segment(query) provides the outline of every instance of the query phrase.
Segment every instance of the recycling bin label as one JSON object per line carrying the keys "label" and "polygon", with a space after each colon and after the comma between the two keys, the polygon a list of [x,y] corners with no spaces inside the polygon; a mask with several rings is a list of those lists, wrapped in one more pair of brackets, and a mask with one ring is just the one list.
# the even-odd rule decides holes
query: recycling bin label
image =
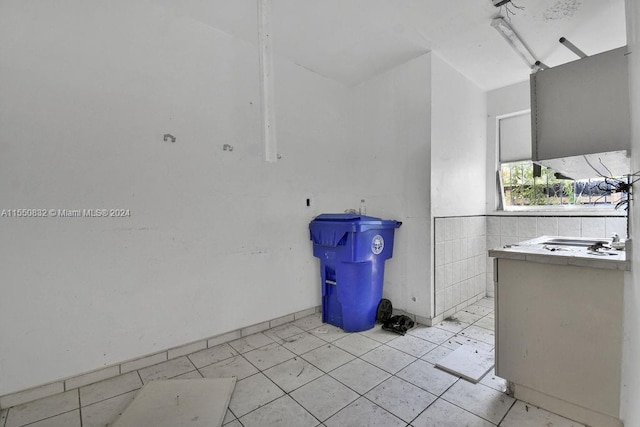
{"label": "recycling bin label", "polygon": [[383,251],[384,247],[384,240],[382,236],[380,235],[375,235],[372,240],[371,247],[373,254],[378,255]]}

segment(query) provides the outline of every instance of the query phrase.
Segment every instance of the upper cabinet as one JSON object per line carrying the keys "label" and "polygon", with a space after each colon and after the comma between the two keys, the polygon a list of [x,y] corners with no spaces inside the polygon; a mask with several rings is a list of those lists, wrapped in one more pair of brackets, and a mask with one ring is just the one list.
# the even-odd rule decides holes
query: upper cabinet
{"label": "upper cabinet", "polygon": [[[616,156],[608,154],[608,162],[618,170],[614,171],[607,165],[601,171],[608,169],[614,174],[628,174],[628,153],[630,149],[630,122],[629,89],[627,61],[627,47],[622,47],[532,74],[530,79],[531,89],[532,159],[544,164],[547,159],[557,168],[565,164],[565,170],[559,172],[566,173],[571,161],[557,160],[574,157],[591,159],[597,165],[601,164],[605,153],[617,152]],[[592,165],[586,164],[584,168],[572,171],[573,178],[583,178],[580,175],[590,172],[590,176],[595,176]],[[618,157],[627,157],[626,162]],[[607,171],[602,175],[610,175]]]}

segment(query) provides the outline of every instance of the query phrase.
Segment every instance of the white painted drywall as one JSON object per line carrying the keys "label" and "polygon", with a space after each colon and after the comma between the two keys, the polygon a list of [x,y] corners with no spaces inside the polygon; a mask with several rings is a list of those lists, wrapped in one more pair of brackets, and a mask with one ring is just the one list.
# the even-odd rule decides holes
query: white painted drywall
{"label": "white painted drywall", "polygon": [[[258,64],[257,47],[147,1],[94,3],[65,1],[8,1],[0,5],[0,36],[3,60],[0,91],[0,179],[1,209],[37,208],[46,209],[130,208],[130,218],[0,218],[2,295],[0,310],[0,395],[51,381],[319,305],[318,263],[312,256],[307,226],[314,214],[357,206],[368,185],[351,179],[370,170],[354,171],[355,147],[349,143],[351,94],[341,85],[279,58],[275,64],[280,160],[276,165],[263,163],[259,127]],[[176,143],[162,141],[165,132],[177,137]],[[394,164],[390,174],[404,173],[404,167]],[[234,151],[223,151],[223,144],[230,144]]]}
{"label": "white painted drywall", "polygon": [[[316,214],[356,208],[364,197],[369,214],[405,222],[397,232],[395,257],[387,262],[385,290],[399,308],[427,317],[431,315],[432,255],[431,219],[433,215],[479,213],[484,205],[483,174],[484,96],[480,90],[432,53],[418,58],[352,89],[278,57],[275,61],[275,94],[279,161],[275,164],[263,163],[259,121],[258,55],[256,45],[223,32],[189,15],[150,0],[90,4],[76,0],[47,1],[13,0],[0,4],[0,34],[3,62],[0,91],[0,192],[4,209],[130,209],[130,218],[0,218],[0,232],[7,243],[0,248],[2,293],[0,311],[0,395],[38,385],[319,305],[318,260],[312,257],[307,225]],[[451,175],[451,148],[457,150],[455,177],[446,184],[466,197],[452,204],[442,193],[434,200],[429,180]],[[438,157],[437,174],[430,174],[433,153]],[[175,135],[177,142],[162,141],[165,133]],[[432,138],[439,140],[432,154]],[[446,208],[433,209],[434,202]]]}
{"label": "white painted drywall", "polygon": [[[640,254],[640,215],[637,196],[631,203],[629,218],[633,250],[632,264],[631,271],[625,275],[624,318],[624,337],[623,352],[621,416],[626,426],[640,426],[640,406],[636,403],[640,402],[640,346],[640,259],[637,254]],[[631,53],[628,57],[629,61],[630,94],[631,112],[631,159],[632,171],[640,171],[640,4],[633,0],[626,0],[628,45]]]}
{"label": "white painted drywall", "polygon": [[501,116],[524,111],[530,109],[530,85],[528,79],[526,81],[487,92],[487,109],[486,130],[487,152],[486,181],[487,213],[495,212],[499,202],[496,187],[496,173],[499,162],[499,151],[497,129],[497,119]]}
{"label": "white painted drywall", "polygon": [[485,183],[486,171],[485,164],[478,160],[486,158],[486,95],[483,91],[434,53],[432,57],[432,126],[431,137],[432,141],[431,164],[431,211],[433,216],[454,216],[483,214],[485,209]]}
{"label": "white painted drywall", "polygon": [[353,159],[355,175],[351,178],[360,185],[370,187],[366,196],[368,213],[403,221],[403,225],[396,233],[397,238],[394,250],[394,259],[387,263],[384,296],[392,301],[395,307],[426,317],[430,315],[431,300],[429,286],[431,264],[430,259],[430,211],[429,176],[430,154],[430,92],[431,54],[425,54],[354,87],[354,126],[352,139],[357,151]]}

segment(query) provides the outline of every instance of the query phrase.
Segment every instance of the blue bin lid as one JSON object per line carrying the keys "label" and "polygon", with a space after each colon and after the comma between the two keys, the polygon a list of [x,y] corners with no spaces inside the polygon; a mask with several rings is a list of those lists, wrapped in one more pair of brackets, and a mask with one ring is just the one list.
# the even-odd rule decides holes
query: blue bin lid
{"label": "blue bin lid", "polygon": [[347,213],[331,213],[327,214],[321,214],[314,218],[314,221],[346,221],[351,222],[374,221],[382,221],[381,218],[366,216],[357,214]]}
{"label": "blue bin lid", "polygon": [[397,228],[401,226],[402,222],[391,220],[384,220],[380,218],[350,213],[331,213],[319,215],[312,220],[310,227],[314,224],[325,224],[330,226],[332,222],[334,225],[353,226],[352,231],[365,231],[369,229],[380,228]]}

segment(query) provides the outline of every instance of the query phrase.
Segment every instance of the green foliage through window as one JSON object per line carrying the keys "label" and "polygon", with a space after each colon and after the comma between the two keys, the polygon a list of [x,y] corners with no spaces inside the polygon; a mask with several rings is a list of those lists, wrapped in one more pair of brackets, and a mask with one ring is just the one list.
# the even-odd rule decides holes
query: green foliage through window
{"label": "green foliage through window", "polygon": [[530,162],[506,163],[501,165],[501,174],[503,190],[503,198],[505,207],[514,206],[584,205],[601,206],[614,206],[627,197],[622,193],[612,191],[611,185],[602,177],[584,180],[575,180],[558,178],[553,170],[542,166],[538,177],[534,177],[534,164]]}

